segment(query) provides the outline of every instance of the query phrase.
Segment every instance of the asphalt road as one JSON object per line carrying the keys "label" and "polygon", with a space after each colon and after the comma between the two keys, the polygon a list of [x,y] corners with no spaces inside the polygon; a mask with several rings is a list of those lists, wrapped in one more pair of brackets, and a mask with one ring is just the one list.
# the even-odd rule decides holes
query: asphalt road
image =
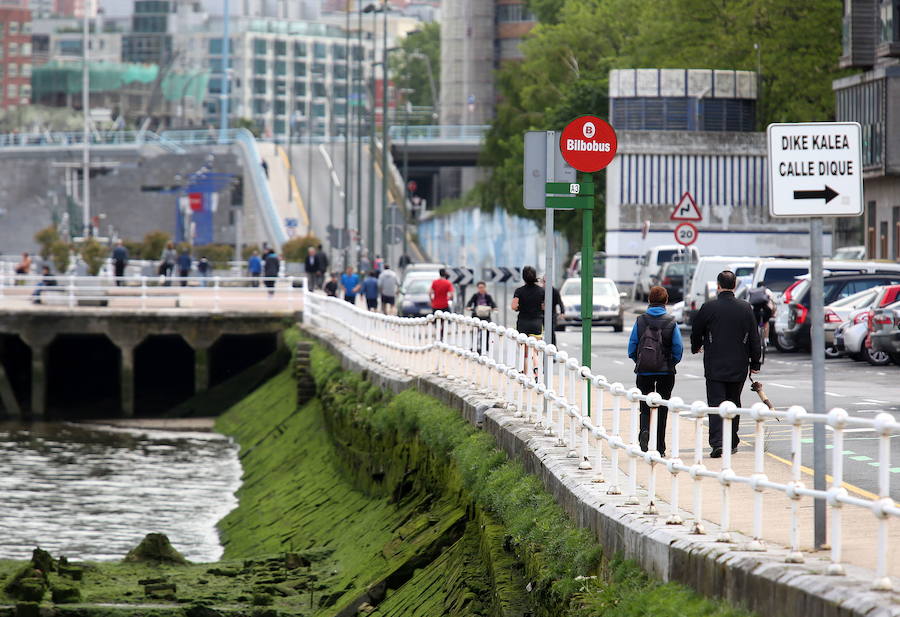
{"label": "asphalt road", "polygon": [[[852,415],[873,418],[877,413],[888,412],[900,420],[900,366],[873,367],[867,363],[843,358],[826,361],[826,393],[828,409],[841,406]],[[812,411],[812,361],[809,353],[782,354],[770,346],[759,380],[764,383],[767,395],[779,410],[796,404]],[[626,355],[628,337],[637,314],[631,309],[626,314],[625,332],[617,334],[607,327],[594,327],[592,337],[592,362],[595,373],[604,374],[611,382],[619,381],[628,386],[634,384],[633,362]],[[870,493],[877,493],[878,438],[870,431],[845,432],[844,443],[844,478],[846,482]],[[674,395],[687,401],[706,400],[702,354],[691,355],[688,343],[685,357],[679,366]],[[768,452],[785,459],[790,459],[790,427],[771,427],[767,441]],[[895,436],[892,441],[891,496],[900,501],[900,436]],[[557,333],[558,347],[581,358],[581,331],[571,328],[566,332]],[[808,428],[803,436],[803,464],[812,468],[812,429]],[[749,423],[741,427],[742,442],[752,443],[753,424]],[[741,400],[748,407],[759,399],[747,386]],[[749,454],[750,446],[743,443],[741,450]],[[827,444],[831,444],[831,431],[826,431]],[[829,462],[833,454],[830,447],[827,451]]]}

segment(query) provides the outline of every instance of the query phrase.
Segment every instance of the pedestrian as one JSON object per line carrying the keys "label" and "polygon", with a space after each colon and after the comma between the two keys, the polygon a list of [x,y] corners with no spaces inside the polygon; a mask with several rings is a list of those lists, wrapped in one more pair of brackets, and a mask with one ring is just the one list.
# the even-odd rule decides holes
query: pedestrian
{"label": "pedestrian", "polygon": [[[23,252],[20,262],[16,265],[15,270],[15,274],[23,276],[28,276],[30,273],[32,265],[32,260],[28,252]],[[18,281],[15,282],[18,284]]]}
{"label": "pedestrian", "polygon": [[368,272],[372,267],[371,261],[365,251],[362,251],[359,256],[358,271],[362,273]]}
{"label": "pedestrian", "polygon": [[325,275],[327,274],[330,263],[329,259],[321,244],[318,245],[316,255],[318,264],[317,273],[317,287],[322,286],[324,283]]}
{"label": "pedestrian", "polygon": [[44,287],[53,287],[57,286],[57,281],[52,275],[49,266],[45,265],[42,268],[42,280],[38,282],[32,295],[34,304],[41,304],[40,297]]}
{"label": "pedestrian", "polygon": [[326,294],[331,297],[336,297],[339,285],[338,281],[338,277],[336,272],[332,272],[330,275],[330,279],[324,286],[324,290]]}
{"label": "pedestrian", "polygon": [[[524,284],[515,290],[510,309],[518,313],[516,328],[519,332],[538,339],[542,338],[544,301],[544,289],[537,284],[537,274],[535,268],[531,266],[525,266],[522,270],[522,277]],[[526,346],[523,366],[524,372],[528,374],[528,354]],[[532,371],[536,377],[538,369],[536,361]]]}
{"label": "pedestrian", "polygon": [[206,279],[209,278],[211,270],[211,266],[206,256],[201,256],[200,260],[198,261],[197,268],[199,274],[201,278],[201,286],[206,288],[207,284]]}
{"label": "pedestrian", "polygon": [[[552,320],[551,339],[551,344],[556,345],[556,335],[558,315],[565,313],[565,307],[558,288],[552,287],[551,293],[552,297],[551,316]],[[546,286],[546,279],[544,275],[541,275],[540,280],[540,285],[545,288]]]}
{"label": "pedestrian", "polygon": [[[636,385],[644,395],[656,392],[665,400],[670,398],[675,382],[676,365],[681,361],[683,353],[683,344],[681,334],[673,317],[666,312],[668,292],[662,286],[653,286],[649,293],[649,306],[646,312],[638,317],[632,329],[628,345],[628,356],[635,362]],[[660,406],[657,411],[656,450],[661,456],[666,457],[666,429],[668,407]],[[646,402],[641,402],[639,444],[642,451],[648,451],[650,432],[650,408]]]}
{"label": "pedestrian", "polygon": [[[161,254],[159,270],[159,274],[169,279],[171,276],[177,260],[177,254],[173,242],[168,242]],[[171,286],[171,281],[166,279],[165,286]]]}
{"label": "pedestrian", "polygon": [[353,272],[352,266],[347,266],[345,273],[341,277],[340,282],[343,292],[344,300],[352,304],[355,304],[357,294],[360,287],[360,283],[359,276]]}
{"label": "pedestrian", "polygon": [[307,280],[311,291],[315,291],[320,264],[320,261],[317,256],[317,252],[315,247],[310,246],[308,249],[308,253],[304,261],[304,268],[307,275]]}
{"label": "pedestrian", "polygon": [[[476,291],[471,297],[466,305],[472,312],[472,316],[487,322],[491,322],[491,317],[492,311],[496,310],[497,306],[491,295],[487,293],[485,281],[479,281],[476,286]],[[476,346],[476,351],[480,354],[482,351],[482,345],[481,336],[479,333]],[[485,339],[485,353],[487,350],[487,339]]]}
{"label": "pedestrian", "polygon": [[269,168],[267,163],[264,159],[262,160],[261,161],[261,166],[265,175],[265,176],[268,180],[269,176]]}
{"label": "pedestrian", "polygon": [[[741,391],[749,373],[756,373],[760,370],[761,350],[759,334],[751,305],[735,297],[736,276],[732,271],[724,270],[717,277],[717,298],[703,304],[692,322],[691,345],[692,353],[704,352],[704,366],[708,406],[715,407],[728,400],[741,407]],[[709,414],[709,444],[711,448],[710,458],[722,457],[723,441],[723,419],[717,414]],[[738,442],[739,415],[732,419],[732,453],[737,452]]]}
{"label": "pedestrian", "polygon": [[181,287],[187,286],[187,279],[189,276],[192,264],[192,259],[187,249],[183,249],[177,260],[178,272],[181,279]]}
{"label": "pedestrian", "polygon": [[374,266],[376,273],[380,274],[383,270],[385,266],[384,259],[380,255],[376,255],[375,261],[374,262]]}
{"label": "pedestrian", "polygon": [[274,249],[269,248],[263,260],[264,285],[269,288],[268,294],[271,298],[274,294],[274,290],[276,279],[279,273],[280,265],[279,259]]}
{"label": "pedestrian", "polygon": [[365,298],[368,310],[372,312],[377,312],[378,306],[379,289],[377,273],[374,270],[370,271],[361,285],[362,292]]}
{"label": "pedestrian", "polygon": [[[258,279],[262,273],[262,259],[260,258],[258,250],[253,250],[251,255],[248,260],[248,272],[251,278],[252,279]],[[257,280],[251,280],[251,287],[259,287],[259,281]]]}
{"label": "pedestrian", "polygon": [[398,261],[398,267],[401,272],[405,272],[406,268],[412,263],[410,258],[406,254],[402,254]]}
{"label": "pedestrian", "polygon": [[432,311],[436,311],[441,310],[446,312],[450,312],[450,304],[453,299],[453,286],[449,279],[449,274],[446,269],[442,268],[439,271],[439,277],[432,282],[431,288],[429,294]]}
{"label": "pedestrian", "polygon": [[384,264],[384,267],[378,277],[378,282],[379,292],[381,296],[381,307],[383,313],[391,315],[396,314],[396,296],[399,286],[399,281],[396,273],[390,268],[388,264]]}
{"label": "pedestrian", "polygon": [[116,245],[111,254],[114,270],[115,282],[116,286],[121,286],[125,283],[123,279],[125,272],[125,270],[129,260],[129,253],[122,240],[121,239],[116,241]]}

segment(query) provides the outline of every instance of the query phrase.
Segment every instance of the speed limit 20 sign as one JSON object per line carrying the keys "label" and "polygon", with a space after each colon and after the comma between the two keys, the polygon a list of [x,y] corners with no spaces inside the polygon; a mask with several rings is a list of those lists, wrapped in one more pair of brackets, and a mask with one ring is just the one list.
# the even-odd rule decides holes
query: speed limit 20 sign
{"label": "speed limit 20 sign", "polygon": [[676,241],[681,245],[688,246],[694,243],[698,237],[698,230],[693,224],[686,222],[680,224],[675,228],[674,233]]}

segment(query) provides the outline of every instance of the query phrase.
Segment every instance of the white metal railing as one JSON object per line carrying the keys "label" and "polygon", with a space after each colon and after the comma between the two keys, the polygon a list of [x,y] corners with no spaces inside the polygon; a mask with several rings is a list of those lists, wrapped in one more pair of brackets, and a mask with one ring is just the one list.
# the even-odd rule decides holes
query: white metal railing
{"label": "white metal railing", "polygon": [[[694,533],[704,533],[702,484],[707,478],[722,487],[718,541],[731,542],[732,490],[742,484],[753,490],[752,541],[740,549],[765,551],[763,498],[767,491],[780,493],[791,502],[788,563],[801,563],[804,559],[800,551],[801,501],[822,498],[831,507],[829,575],[844,575],[842,556],[842,509],[847,505],[870,512],[876,523],[874,590],[892,590],[892,582],[888,575],[889,525],[900,517],[900,509],[890,497],[890,439],[900,433],[900,424],[890,414],[881,413],[871,419],[856,417],[837,407],[826,414],[810,413],[798,405],[783,411],[771,410],[761,402],[747,408],[737,408],[731,401],[712,408],[703,401],[688,403],[677,397],[666,400],[656,393],[643,395],[638,389],[609,381],[553,346],[495,323],[440,311],[427,317],[403,318],[368,312],[346,302],[313,293],[305,293],[303,319],[386,366],[415,373],[430,372],[503,398],[517,418],[541,428],[579,462],[579,469],[595,469],[594,482],[603,484],[608,495],[626,494],[626,504],[638,505],[637,481],[639,464],[648,467],[646,514],[658,514],[656,474],[661,469],[669,473],[671,484],[667,524],[681,524],[680,484],[683,474],[689,477],[693,490],[690,526]],[[843,454],[845,430],[871,430],[878,440],[878,498],[853,497],[843,486]],[[832,477],[828,490],[815,490],[802,483],[801,431],[815,423],[827,424],[833,432]],[[772,481],[766,474],[764,423],[775,418],[791,429],[790,481]],[[755,429],[753,474],[741,476],[732,467],[731,423],[738,415],[753,421]],[[723,455],[720,472],[708,469],[703,463],[703,423],[710,414],[723,417]],[[668,458],[661,457],[656,444],[657,408],[668,406],[671,422],[672,445]],[[638,444],[639,402],[646,402],[650,409],[649,449],[644,453]],[[680,422],[693,422],[694,460],[681,460]],[[627,457],[627,475],[620,472],[621,457]],[[544,370],[549,370],[552,379],[545,380]],[[604,477],[604,464],[612,477]]]}
{"label": "white metal railing", "polygon": [[0,271],[0,308],[14,308],[32,305],[61,306],[71,308],[90,306],[141,310],[165,308],[203,310],[262,310],[277,309],[298,310],[302,308],[303,292],[308,284],[305,277],[282,277],[196,276],[192,277],[164,276],[130,276],[126,277],[104,276],[51,275],[47,276],[21,275]]}

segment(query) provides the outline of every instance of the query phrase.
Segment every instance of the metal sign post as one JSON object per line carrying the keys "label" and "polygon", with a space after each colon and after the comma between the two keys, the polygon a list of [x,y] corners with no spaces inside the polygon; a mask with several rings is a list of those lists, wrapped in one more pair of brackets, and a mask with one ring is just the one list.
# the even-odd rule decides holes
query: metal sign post
{"label": "metal sign post", "polygon": [[[810,217],[810,312],[813,396],[813,413],[826,414],[824,335],[824,294],[822,240],[824,216],[861,216],[863,200],[861,153],[861,126],[856,122],[770,124],[767,130],[768,142],[770,211],[773,217]],[[825,426],[815,422],[813,432],[814,489],[826,490]],[[814,542],[817,549],[826,545],[826,502],[818,497],[814,503]]]}

